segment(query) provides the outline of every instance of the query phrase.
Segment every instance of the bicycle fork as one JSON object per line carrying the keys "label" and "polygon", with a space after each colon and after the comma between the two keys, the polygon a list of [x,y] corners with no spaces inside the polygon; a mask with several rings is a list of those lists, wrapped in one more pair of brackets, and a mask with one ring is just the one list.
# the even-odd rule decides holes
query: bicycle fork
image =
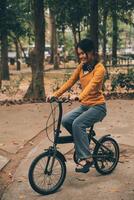
{"label": "bicycle fork", "polygon": [[[49,147],[48,152],[48,157],[46,165],[44,172],[46,174],[51,175],[52,174],[52,170],[54,165],[56,153],[56,148],[54,147]],[[52,160],[51,162],[51,158],[52,156]]]}

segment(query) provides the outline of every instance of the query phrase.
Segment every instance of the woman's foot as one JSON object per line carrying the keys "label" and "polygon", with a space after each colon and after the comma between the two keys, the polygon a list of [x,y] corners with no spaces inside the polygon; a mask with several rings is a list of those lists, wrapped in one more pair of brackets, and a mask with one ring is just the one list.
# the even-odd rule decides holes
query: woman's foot
{"label": "woman's foot", "polygon": [[85,173],[86,173],[90,170],[90,166],[91,167],[93,163],[90,159],[85,159],[87,160],[81,160],[75,169],[76,172]]}

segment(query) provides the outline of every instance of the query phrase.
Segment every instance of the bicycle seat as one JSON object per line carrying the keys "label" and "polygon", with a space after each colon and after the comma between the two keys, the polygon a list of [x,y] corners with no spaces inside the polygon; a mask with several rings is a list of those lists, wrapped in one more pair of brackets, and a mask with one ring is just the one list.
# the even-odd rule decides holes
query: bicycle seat
{"label": "bicycle seat", "polygon": [[93,129],[94,125],[93,124],[90,128],[89,132],[90,138],[94,137],[96,134],[94,130]]}
{"label": "bicycle seat", "polygon": [[[93,130],[95,122],[90,128],[90,130]],[[103,118],[102,120],[99,121],[102,122]]]}

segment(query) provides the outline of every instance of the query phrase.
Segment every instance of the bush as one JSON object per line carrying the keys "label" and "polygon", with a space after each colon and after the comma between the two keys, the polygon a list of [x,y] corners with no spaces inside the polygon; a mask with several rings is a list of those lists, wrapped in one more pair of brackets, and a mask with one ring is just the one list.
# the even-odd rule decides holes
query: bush
{"label": "bush", "polygon": [[133,90],[134,88],[134,71],[133,69],[129,69],[127,73],[128,74],[123,73],[119,73],[119,74],[113,76],[112,79],[111,85],[112,87],[112,91],[114,91],[118,88],[117,87],[125,88],[124,89],[128,91],[130,90]]}

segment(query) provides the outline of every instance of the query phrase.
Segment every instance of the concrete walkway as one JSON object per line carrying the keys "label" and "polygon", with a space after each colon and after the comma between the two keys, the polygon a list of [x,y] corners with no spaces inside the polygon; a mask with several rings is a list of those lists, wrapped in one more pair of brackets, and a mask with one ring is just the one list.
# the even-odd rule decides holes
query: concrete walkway
{"label": "concrete walkway", "polygon": [[[85,200],[90,199],[94,200],[102,198],[105,200],[134,200],[134,175],[133,171],[134,161],[134,129],[133,125],[134,117],[133,113],[134,109],[134,102],[129,100],[108,100],[107,105],[108,113],[106,118],[102,122],[95,125],[95,130],[98,137],[109,133],[121,144],[120,147],[122,152],[121,155],[120,162],[116,170],[111,175],[107,176],[101,176],[93,169],[87,174],[78,174],[74,172],[75,165],[72,159],[72,153],[66,155],[67,161],[67,176],[64,184],[58,192],[48,197],[42,196],[39,195],[32,190],[28,182],[27,174],[31,161],[40,153],[52,143],[46,138],[38,143],[35,147],[31,149],[27,156],[21,161],[12,179],[13,181],[8,187],[2,197],[2,200],[17,200],[22,199],[29,200],[48,199],[66,200],[71,199],[76,200]],[[47,118],[49,109],[48,104],[29,104],[31,105],[12,106],[12,108],[1,107],[1,123],[4,127],[5,122],[8,121],[8,132],[6,125],[2,130],[1,134],[2,143],[7,142],[6,145],[2,145],[2,150],[10,151],[14,154],[19,151],[19,147],[29,140],[30,138],[35,137],[38,132],[44,127],[44,123]],[[72,144],[65,144],[59,146],[61,152],[65,153],[74,147]],[[67,105],[64,106],[66,112],[77,106],[75,102],[71,107]],[[15,148],[12,143],[12,139],[18,142],[20,146],[15,145]],[[5,130],[7,132],[9,139],[6,140],[4,137]],[[13,134],[9,133],[11,128],[11,133]],[[48,130],[51,132],[53,130]],[[9,144],[9,147],[6,146]],[[4,116],[6,116],[4,120]],[[17,120],[10,120],[15,119]]]}

